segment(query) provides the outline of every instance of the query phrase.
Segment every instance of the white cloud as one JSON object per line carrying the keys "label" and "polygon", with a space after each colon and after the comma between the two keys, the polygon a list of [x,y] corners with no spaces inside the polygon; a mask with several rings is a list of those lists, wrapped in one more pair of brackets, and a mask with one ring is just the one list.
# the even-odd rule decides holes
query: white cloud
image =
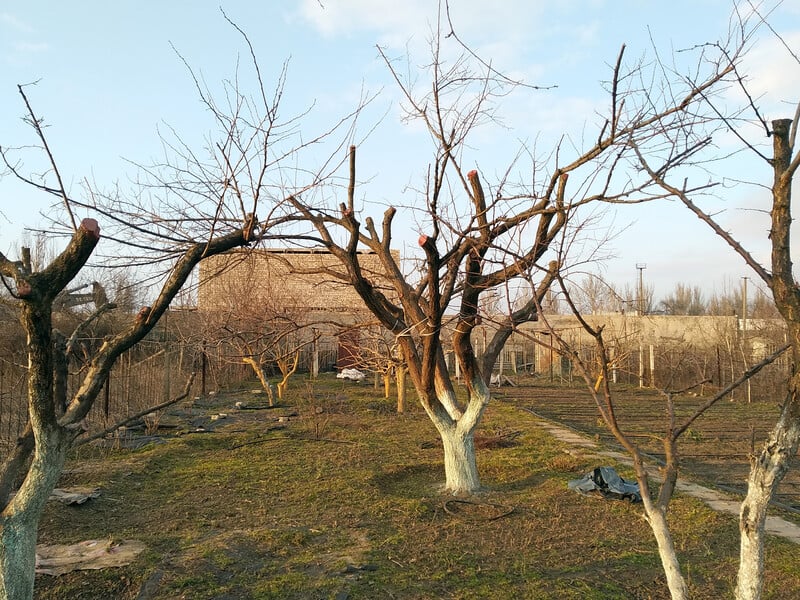
{"label": "white cloud", "polygon": [[0,59],[10,66],[19,67],[29,65],[34,56],[46,52],[49,48],[48,43],[15,42],[9,45],[8,51],[0,55]]}
{"label": "white cloud", "polygon": [[20,32],[27,33],[31,33],[35,30],[25,23],[8,13],[2,12],[4,13],[0,13],[0,24],[8,26]]}
{"label": "white cloud", "polygon": [[[303,0],[299,11],[300,17],[310,23],[317,31],[327,36],[347,36],[364,32],[374,32],[376,42],[394,49],[404,49],[410,42],[414,48],[426,44],[436,26],[438,15],[438,3],[427,0],[408,0],[400,6],[393,0]],[[531,37],[531,32],[536,31],[545,2],[540,1],[510,0],[494,3],[476,0],[461,0],[450,4],[450,14],[457,33],[465,42],[475,47],[490,43],[496,51],[499,45],[504,44],[501,56],[514,56],[520,49],[519,45]],[[446,34],[449,29],[443,10],[442,17],[442,29]],[[501,57],[493,54],[494,59]]]}
{"label": "white cloud", "polygon": [[758,42],[745,56],[743,71],[747,77],[747,89],[756,100],[756,104],[763,112],[768,120],[777,118],[792,117],[797,103],[800,99],[800,65],[797,58],[800,54],[800,30],[781,34],[783,41],[772,35]]}
{"label": "white cloud", "polygon": [[25,42],[20,42],[13,44],[14,51],[20,54],[28,54],[44,52],[49,49],[49,44],[42,42],[37,43]]}
{"label": "white cloud", "polygon": [[301,16],[320,32],[327,36],[346,35],[365,30],[373,30],[392,37],[408,37],[419,30],[430,16],[430,4],[424,0],[409,0],[403,4],[401,9],[393,0],[344,0],[340,1],[316,0],[303,0],[300,10]]}

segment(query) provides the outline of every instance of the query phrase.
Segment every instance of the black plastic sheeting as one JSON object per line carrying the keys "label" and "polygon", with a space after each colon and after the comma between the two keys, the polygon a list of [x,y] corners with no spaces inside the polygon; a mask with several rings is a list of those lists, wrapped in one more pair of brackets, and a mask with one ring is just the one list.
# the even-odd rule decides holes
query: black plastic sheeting
{"label": "black plastic sheeting", "polygon": [[626,480],[619,476],[614,467],[605,466],[596,468],[581,478],[568,482],[568,488],[583,493],[598,491],[603,497],[608,498],[627,500],[634,503],[642,501],[638,483]]}

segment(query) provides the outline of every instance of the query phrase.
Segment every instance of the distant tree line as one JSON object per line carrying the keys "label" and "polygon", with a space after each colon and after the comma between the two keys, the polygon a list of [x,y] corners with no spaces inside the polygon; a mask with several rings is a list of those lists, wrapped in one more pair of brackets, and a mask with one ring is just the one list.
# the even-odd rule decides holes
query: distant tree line
{"label": "distant tree line", "polygon": [[[572,285],[570,295],[580,311],[585,314],[593,314],[614,312],[619,313],[636,313],[642,306],[644,314],[655,314],[681,316],[743,316],[744,286],[724,286],[722,290],[706,294],[701,287],[680,282],[676,283],[672,291],[659,300],[655,299],[654,289],[652,285],[643,285],[639,300],[640,291],[629,283],[622,287],[605,281],[597,275],[586,275],[579,282]],[[759,288],[754,288],[746,294],[746,317],[758,319],[780,318],[772,298]],[[547,306],[552,312],[561,312],[567,308],[556,299]]]}

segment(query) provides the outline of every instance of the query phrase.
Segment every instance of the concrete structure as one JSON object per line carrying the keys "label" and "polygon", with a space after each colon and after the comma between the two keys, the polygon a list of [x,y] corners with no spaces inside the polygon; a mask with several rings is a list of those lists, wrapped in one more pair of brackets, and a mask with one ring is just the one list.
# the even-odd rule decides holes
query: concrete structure
{"label": "concrete structure", "polygon": [[[706,378],[714,382],[713,387],[721,387],[738,377],[746,369],[769,355],[785,342],[785,329],[780,319],[748,319],[745,324],[734,316],[676,316],[609,313],[583,316],[593,328],[603,327],[604,341],[613,361],[612,374],[617,382],[650,387],[691,385]],[[521,369],[553,380],[570,381],[575,375],[572,361],[558,354],[557,344],[551,343],[551,329],[591,364],[597,359],[595,342],[573,315],[547,315],[539,321],[523,324],[507,343],[502,357],[495,366],[495,371],[515,372]],[[478,327],[474,338],[478,355],[485,347],[485,340],[491,337],[491,325]],[[763,394],[775,395],[774,385],[761,385]],[[788,357],[784,355],[773,368],[785,366]]]}

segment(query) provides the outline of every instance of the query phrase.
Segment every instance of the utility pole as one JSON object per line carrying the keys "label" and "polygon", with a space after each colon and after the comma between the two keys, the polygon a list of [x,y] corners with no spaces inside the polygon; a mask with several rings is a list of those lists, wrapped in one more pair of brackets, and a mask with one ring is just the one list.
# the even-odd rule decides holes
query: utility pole
{"label": "utility pole", "polygon": [[644,295],[643,276],[643,272],[647,265],[644,263],[637,263],[636,266],[639,272],[638,287],[638,305],[639,315],[642,316],[645,314],[645,304]]}
{"label": "utility pole", "polygon": [[[643,272],[646,267],[646,263],[637,263],[636,266],[639,272],[638,289],[638,316],[643,317],[645,313],[644,288],[643,283]],[[640,320],[639,327],[639,387],[644,388],[644,356],[642,334],[643,336],[642,327],[643,323]]]}

